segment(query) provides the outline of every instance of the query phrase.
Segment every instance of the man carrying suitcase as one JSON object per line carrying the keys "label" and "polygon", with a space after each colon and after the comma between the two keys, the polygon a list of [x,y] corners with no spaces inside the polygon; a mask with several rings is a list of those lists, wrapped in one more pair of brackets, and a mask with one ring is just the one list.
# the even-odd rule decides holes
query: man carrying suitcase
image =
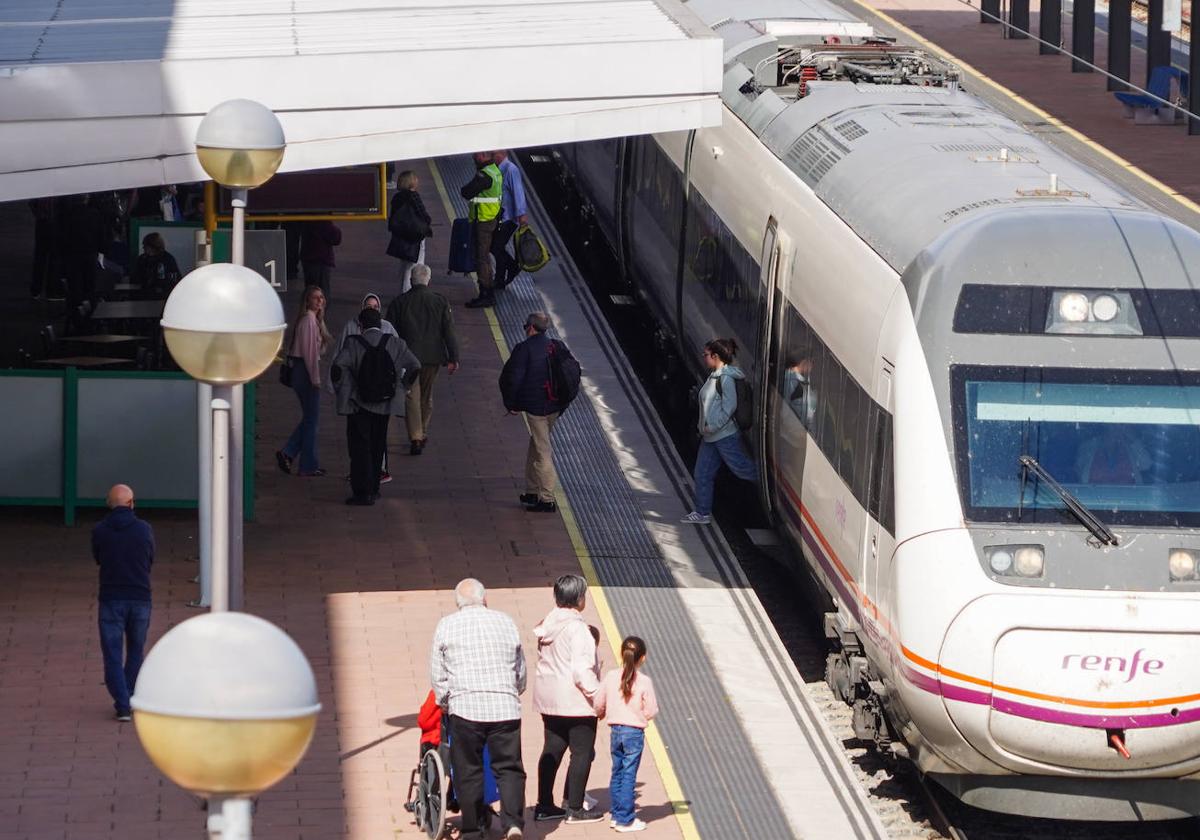
{"label": "man carrying suitcase", "polygon": [[465,305],[470,308],[494,307],[494,272],[489,257],[493,238],[498,225],[501,208],[503,177],[490,152],[481,152],[474,155],[476,173],[472,180],[461,188],[460,195],[470,201],[469,219],[472,223],[474,238],[474,250],[479,289],[478,295]]}

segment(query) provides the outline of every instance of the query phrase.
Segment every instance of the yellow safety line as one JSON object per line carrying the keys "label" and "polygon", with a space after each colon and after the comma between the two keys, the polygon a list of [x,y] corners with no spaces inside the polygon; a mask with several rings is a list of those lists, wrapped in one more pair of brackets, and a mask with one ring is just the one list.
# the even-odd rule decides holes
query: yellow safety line
{"label": "yellow safety line", "polygon": [[1142,169],[995,80],[945,49],[917,33],[888,14],[861,0],[851,0],[857,5],[879,17],[917,43],[979,77],[984,82],[995,90],[1031,111],[1053,126],[1063,131],[1121,167],[1192,212],[1200,214],[1200,205],[1188,198]]}
{"label": "yellow safety line", "polygon": [[[564,493],[558,504],[558,509],[589,588],[589,593],[599,615],[615,661],[620,661],[620,649],[623,640],[603,587],[600,582],[585,541],[569,502]],[[666,794],[670,801],[684,840],[702,840],[663,740],[654,723],[650,723],[646,731],[646,740],[662,779]],[[506,341],[493,308],[485,308],[484,311],[501,360],[506,362],[509,355]],[[454,219],[455,212],[435,160],[429,158],[427,162],[448,218]]]}

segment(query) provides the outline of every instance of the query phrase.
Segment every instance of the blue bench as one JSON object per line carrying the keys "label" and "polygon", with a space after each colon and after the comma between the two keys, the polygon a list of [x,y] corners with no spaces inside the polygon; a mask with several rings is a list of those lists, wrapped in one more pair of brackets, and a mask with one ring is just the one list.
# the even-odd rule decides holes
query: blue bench
{"label": "blue bench", "polygon": [[[1114,92],[1114,96],[1125,107],[1125,116],[1133,118],[1137,124],[1175,124],[1177,116],[1177,111],[1144,94],[1128,92]],[[1153,69],[1147,89],[1153,95],[1172,102],[1172,81],[1177,81],[1179,89],[1179,98],[1186,98],[1188,93],[1189,79],[1188,73],[1172,66],[1158,66]]]}

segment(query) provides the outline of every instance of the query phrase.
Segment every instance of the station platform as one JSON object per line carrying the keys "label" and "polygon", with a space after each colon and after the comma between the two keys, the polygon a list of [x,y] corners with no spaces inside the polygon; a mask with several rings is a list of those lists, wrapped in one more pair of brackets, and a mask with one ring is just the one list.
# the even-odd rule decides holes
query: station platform
{"label": "station platform", "polygon": [[[305,650],[317,674],[323,709],[315,742],[296,772],[258,800],[255,837],[373,840],[422,836],[403,807],[418,749],[417,711],[428,690],[428,650],[437,620],[454,609],[452,588],[461,577],[478,576],[489,588],[489,604],[515,617],[534,662],[533,626],[553,606],[550,585],[557,574],[581,570],[592,584],[586,617],[603,629],[606,670],[623,634],[636,633],[649,642],[649,665],[662,705],[639,777],[639,813],[649,824],[645,837],[717,840],[884,838],[886,833],[718,529],[677,525],[691,504],[691,480],[536,197],[531,215],[555,259],[534,278],[526,274],[502,293],[496,311],[466,310],[474,282],[444,275],[451,217],[463,211],[456,188],[471,176],[468,158],[411,163],[436,224],[426,251],[436,289],[452,301],[462,349],[461,370],[438,380],[429,446],[421,457],[409,457],[402,421],[392,421],[389,446],[393,479],[374,508],[348,508],[343,422],[323,399],[319,442],[324,478],[297,478],[276,471],[273,455],[300,416],[294,396],[268,372],[259,388],[256,458],[257,520],[246,525],[246,608],[284,627]],[[199,801],[162,779],[144,756],[132,726],[113,722],[95,628],[95,570],[88,553],[91,511],[73,529],[61,526],[58,511],[0,510],[6,584],[0,596],[0,838],[121,839],[199,837],[204,818]],[[529,514],[519,504],[527,433],[521,418],[504,414],[496,383],[502,360],[533,310],[545,310],[584,368],[584,389],[555,430],[561,514]],[[189,615],[197,571],[194,513],[149,511],[158,544],[151,642]],[[366,291],[392,299],[399,285],[383,225],[344,224],[328,319],[332,331],[352,316]],[[532,807],[542,728],[527,693],[524,703],[523,747]],[[579,826],[528,820],[525,837],[591,838],[609,836],[607,823]],[[608,808],[609,755],[602,731],[588,790]],[[289,318],[300,293],[287,294]]]}
{"label": "station platform", "polygon": [[[836,4],[873,25],[877,33],[940,51],[963,69],[963,86],[1046,140],[1091,166],[1155,210],[1200,229],[1200,136],[1189,136],[1185,125],[1138,125],[1124,116],[1123,109],[1106,87],[1106,79],[1101,73],[1071,73],[1071,59],[1063,55],[1040,55],[1036,40],[1003,38],[1001,24],[981,23],[977,0],[972,5],[960,0],[833,0]],[[1131,52],[1131,80],[1144,87],[1146,52],[1135,47]],[[1107,34],[1098,26],[1094,45],[1095,65],[1106,66]],[[1071,49],[1071,17],[1064,11],[1062,28],[1064,49]],[[1033,34],[1037,35],[1039,3],[1032,0],[1030,14]]]}

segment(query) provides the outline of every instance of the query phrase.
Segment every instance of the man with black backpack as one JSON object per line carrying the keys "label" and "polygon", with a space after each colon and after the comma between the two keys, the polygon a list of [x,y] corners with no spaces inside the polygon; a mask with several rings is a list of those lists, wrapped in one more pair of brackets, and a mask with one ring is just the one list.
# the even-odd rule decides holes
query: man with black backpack
{"label": "man with black backpack", "polygon": [[334,360],[331,377],[335,387],[338,414],[347,416],[347,440],[351,463],[351,483],[353,495],[345,501],[350,505],[373,505],[379,495],[381,463],[386,446],[387,431],[390,415],[399,413],[404,404],[406,387],[419,375],[421,364],[402,339],[382,332],[380,311],[369,307],[363,309],[357,317],[363,334],[351,336]]}
{"label": "man with black backpack", "polygon": [[579,391],[581,372],[579,364],[563,342],[549,337],[550,319],[545,312],[533,312],[527,318],[525,324],[526,340],[515,346],[501,373],[499,384],[505,408],[512,414],[524,413],[529,427],[530,435],[526,464],[526,492],[520,496],[520,501],[531,512],[553,512],[557,510],[554,494],[556,479],[551,441],[551,434],[555,423]]}

